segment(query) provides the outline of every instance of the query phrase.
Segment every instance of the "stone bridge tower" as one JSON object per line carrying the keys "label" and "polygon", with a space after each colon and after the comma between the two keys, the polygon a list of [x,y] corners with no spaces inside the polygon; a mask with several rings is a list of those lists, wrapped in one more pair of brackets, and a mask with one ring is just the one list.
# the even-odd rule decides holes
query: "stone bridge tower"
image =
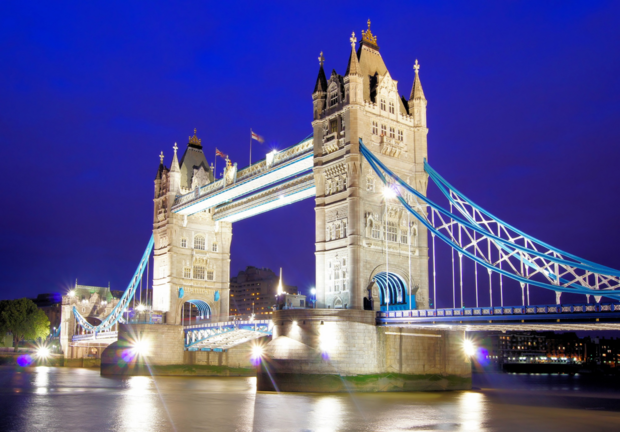
{"label": "stone bridge tower", "polygon": [[165,167],[163,152],[155,181],[154,213],[153,222],[154,246],[153,283],[153,310],[166,312],[166,322],[170,324],[180,324],[182,308],[185,302],[191,302],[201,310],[207,310],[211,318],[227,319],[229,311],[230,250],[232,235],[232,223],[214,221],[211,209],[189,216],[183,216],[171,213],[171,208],[177,195],[188,193],[214,180],[212,167],[208,166],[201,142],[194,129],[194,136],[190,137],[187,147],[179,163],[177,156],[177,147],[175,143],[173,160],[170,168]]}
{"label": "stone bridge tower", "polygon": [[[384,198],[382,183],[360,153],[358,138],[394,172],[422,193],[426,195],[427,179],[423,164],[427,154],[426,102],[418,73],[419,67],[416,59],[413,85],[409,98],[399,95],[398,82],[392,78],[380,54],[376,36],[371,33],[370,20],[357,50],[355,33],[351,38],[351,51],[345,75],[341,76],[334,70],[328,80],[325,74],[323,52],[319,58],[320,68],[313,94],[314,166],[316,189],[316,281],[318,307],[357,309],[379,308],[379,281],[388,268],[390,284],[398,285],[399,292],[390,301],[390,309],[408,309],[409,294],[412,287],[417,308],[429,308],[427,231],[393,198]],[[388,252],[386,261],[386,235]],[[369,296],[375,298],[371,304]]]}

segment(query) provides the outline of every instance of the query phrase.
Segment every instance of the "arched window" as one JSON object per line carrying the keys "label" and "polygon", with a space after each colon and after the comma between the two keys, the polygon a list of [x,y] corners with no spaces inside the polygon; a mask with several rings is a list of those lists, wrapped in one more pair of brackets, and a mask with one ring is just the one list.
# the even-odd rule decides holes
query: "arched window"
{"label": "arched window", "polygon": [[201,250],[205,250],[205,237],[201,235],[196,235],[194,238],[194,249]]}

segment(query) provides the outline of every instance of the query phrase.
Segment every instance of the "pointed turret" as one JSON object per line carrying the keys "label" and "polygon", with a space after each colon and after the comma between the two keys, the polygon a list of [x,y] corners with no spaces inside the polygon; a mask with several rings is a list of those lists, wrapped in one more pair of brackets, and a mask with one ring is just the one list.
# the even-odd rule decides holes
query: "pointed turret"
{"label": "pointed turret", "polygon": [[426,101],[424,94],[419,76],[419,70],[420,66],[416,58],[414,66],[415,75],[410,97],[409,102],[410,100],[410,106],[412,101],[417,100],[422,100]]}
{"label": "pointed turret", "polygon": [[325,108],[327,96],[327,81],[324,70],[323,66],[324,60],[323,51],[318,58],[320,65],[319,73],[316,82],[312,97],[313,98],[314,120],[318,119]]}
{"label": "pointed turret", "polygon": [[159,156],[160,158],[160,165],[159,165],[155,180],[161,180],[163,172],[164,172],[165,168],[164,164],[163,163],[164,158],[163,151],[162,151]]}
{"label": "pointed turret", "polygon": [[170,186],[169,190],[176,195],[176,194],[180,193],[181,184],[181,173],[177,157],[177,153],[178,147],[176,141],[173,147],[174,152],[173,159],[170,170],[169,174],[170,182]]}
{"label": "pointed turret", "polygon": [[421,83],[419,76],[419,71],[420,67],[417,58],[413,67],[415,71],[415,75],[410,97],[408,104],[409,114],[414,117],[414,125],[419,126],[426,127],[426,111],[427,101],[425,98]]}
{"label": "pointed turret", "polygon": [[324,60],[323,52],[321,52],[319,57],[320,67],[315,86],[313,93],[321,92],[325,92],[327,89],[327,81],[323,66]]}
{"label": "pointed turret", "polygon": [[361,75],[361,72],[357,55],[355,47],[357,40],[353,31],[350,41],[352,48],[345,76],[356,75]]}

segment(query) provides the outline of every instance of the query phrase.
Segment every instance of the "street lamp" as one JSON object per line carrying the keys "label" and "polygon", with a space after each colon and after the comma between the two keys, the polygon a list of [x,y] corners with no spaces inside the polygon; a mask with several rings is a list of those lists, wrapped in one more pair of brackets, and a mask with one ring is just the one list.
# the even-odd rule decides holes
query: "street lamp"
{"label": "street lamp", "polygon": [[316,308],[316,289],[314,288],[311,289],[311,294],[313,297],[313,308]]}

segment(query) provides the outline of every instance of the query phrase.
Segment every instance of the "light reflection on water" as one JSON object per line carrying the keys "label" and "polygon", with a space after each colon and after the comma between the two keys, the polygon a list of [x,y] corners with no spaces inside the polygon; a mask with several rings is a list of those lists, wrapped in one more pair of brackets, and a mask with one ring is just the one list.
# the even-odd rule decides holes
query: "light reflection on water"
{"label": "light reflection on water", "polygon": [[120,379],[102,377],[94,370],[59,368],[33,368],[21,372],[11,368],[0,368],[0,430],[28,431],[33,430],[60,431],[84,430],[145,431],[197,430],[234,431],[412,431],[460,430],[464,431],[529,430],[620,430],[620,395],[608,394],[602,398],[593,393],[582,396],[575,389],[588,387],[582,377],[576,386],[574,378],[554,377],[491,377],[497,382],[502,382],[505,387],[494,390],[422,393],[338,394],[256,393],[256,380],[252,378],[227,378],[135,377]]}

